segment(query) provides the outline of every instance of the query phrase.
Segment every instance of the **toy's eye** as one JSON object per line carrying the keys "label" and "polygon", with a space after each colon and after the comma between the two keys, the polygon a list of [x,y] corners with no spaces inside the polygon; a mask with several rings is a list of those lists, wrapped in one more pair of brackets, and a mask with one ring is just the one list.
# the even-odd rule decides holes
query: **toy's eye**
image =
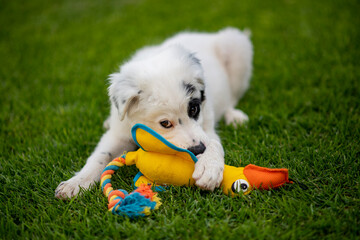
{"label": "toy's eye", "polygon": [[164,120],[160,122],[160,125],[165,128],[171,128],[173,126],[171,122],[168,120]]}
{"label": "toy's eye", "polygon": [[249,183],[246,181],[242,179],[239,179],[237,180],[233,183],[231,188],[234,193],[242,191],[243,192],[247,192],[249,188]]}

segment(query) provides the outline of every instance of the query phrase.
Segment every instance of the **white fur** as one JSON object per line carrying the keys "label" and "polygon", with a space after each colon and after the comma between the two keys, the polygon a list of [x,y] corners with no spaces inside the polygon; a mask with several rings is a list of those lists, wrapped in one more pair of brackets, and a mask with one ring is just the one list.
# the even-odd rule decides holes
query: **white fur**
{"label": "white fur", "polygon": [[[224,162],[224,152],[219,138],[215,131],[215,124],[223,115],[227,124],[242,124],[248,120],[247,115],[241,111],[234,108],[249,86],[252,68],[252,45],[247,34],[233,28],[227,28],[215,33],[181,33],[169,39],[160,45],[143,48],[134,55],[132,59],[123,65],[118,73],[110,74],[110,81],[109,94],[111,102],[111,114],[104,124],[108,129],[101,139],[95,150],[88,159],[83,169],[70,179],[61,183],[56,190],[55,195],[59,198],[66,198],[75,196],[79,191],[80,187],[87,189],[90,185],[99,180],[102,171],[109,161],[118,156],[124,151],[133,151],[136,147],[130,135],[130,128],[137,123],[143,123],[158,132],[171,142],[180,147],[187,148],[203,143],[207,149],[201,154],[197,155],[198,159],[193,176],[198,186],[204,189],[212,190],[220,185],[222,178]],[[204,89],[206,100],[201,103],[201,110],[197,120],[188,116],[189,101],[193,99],[200,99]],[[164,128],[159,123],[168,119],[172,124],[172,128]],[[184,87],[184,83],[194,86],[190,91]]]}

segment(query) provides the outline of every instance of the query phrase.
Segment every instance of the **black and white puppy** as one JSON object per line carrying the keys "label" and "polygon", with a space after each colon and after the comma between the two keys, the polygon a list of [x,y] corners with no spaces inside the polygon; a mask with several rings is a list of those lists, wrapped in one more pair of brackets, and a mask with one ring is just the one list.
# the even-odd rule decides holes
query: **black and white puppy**
{"label": "black and white puppy", "polygon": [[219,138],[215,131],[215,124],[223,115],[227,124],[240,124],[245,122],[249,119],[243,112],[234,108],[237,103],[249,86],[252,69],[253,48],[247,32],[242,32],[234,28],[227,28],[215,33],[191,33],[187,32],[178,34],[157,46],[146,47],[138,51],[129,61],[122,65],[119,72],[110,75],[110,81],[109,94],[111,102],[111,114],[104,124],[108,131],[103,135],[95,150],[88,159],[84,167],[75,176],[59,185],[54,195],[59,198],[69,198],[78,194],[80,187],[87,189],[90,185],[99,180],[102,171],[109,161],[127,151],[135,150],[136,146],[132,139],[130,130],[134,124],[139,123],[145,124],[179,147],[188,149],[194,153],[199,159],[195,166],[193,177],[196,181],[196,185],[204,189],[212,190],[221,184],[224,165],[224,152]]}

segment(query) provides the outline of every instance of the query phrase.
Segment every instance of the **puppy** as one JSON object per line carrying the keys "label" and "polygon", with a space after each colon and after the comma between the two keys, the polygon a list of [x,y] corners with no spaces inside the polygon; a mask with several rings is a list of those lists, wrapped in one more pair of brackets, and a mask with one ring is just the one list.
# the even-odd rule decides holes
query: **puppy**
{"label": "puppy", "polygon": [[234,28],[227,28],[215,33],[191,33],[187,32],[176,35],[157,46],[146,47],[138,51],[128,62],[121,66],[120,71],[110,75],[109,95],[111,103],[111,114],[104,124],[108,129],[80,172],[68,180],[59,184],[54,195],[59,198],[70,198],[78,194],[80,188],[88,189],[90,185],[99,180],[101,172],[110,161],[124,152],[136,150],[136,146],[131,137],[130,129],[134,124],[139,123],[145,124],[179,147],[188,149],[196,155],[198,159],[193,175],[197,186],[203,189],[212,190],[221,184],[224,165],[224,151],[219,138],[215,131],[215,125],[223,115],[227,124],[240,125],[249,119],[241,110],[233,109],[248,88],[252,70],[253,48],[247,32],[242,32]]}

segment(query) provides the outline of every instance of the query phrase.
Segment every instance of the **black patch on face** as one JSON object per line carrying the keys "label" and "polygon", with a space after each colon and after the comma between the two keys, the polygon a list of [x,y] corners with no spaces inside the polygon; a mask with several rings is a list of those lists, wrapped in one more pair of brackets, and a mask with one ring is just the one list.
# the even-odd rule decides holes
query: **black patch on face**
{"label": "black patch on face", "polygon": [[182,120],[180,119],[178,119],[180,126],[182,124]]}
{"label": "black patch on face", "polygon": [[196,89],[195,86],[189,83],[187,83],[183,82],[183,86],[186,91],[186,95],[191,95],[194,91],[195,93]]}
{"label": "black patch on face", "polygon": [[201,96],[201,102],[205,101],[205,99],[206,99],[204,90],[202,90],[201,92],[200,90]]}
{"label": "black patch on face", "polygon": [[197,98],[193,98],[195,99],[191,99],[188,106],[188,115],[189,117],[195,119],[193,120],[197,120],[199,118],[200,108],[201,100]]}

